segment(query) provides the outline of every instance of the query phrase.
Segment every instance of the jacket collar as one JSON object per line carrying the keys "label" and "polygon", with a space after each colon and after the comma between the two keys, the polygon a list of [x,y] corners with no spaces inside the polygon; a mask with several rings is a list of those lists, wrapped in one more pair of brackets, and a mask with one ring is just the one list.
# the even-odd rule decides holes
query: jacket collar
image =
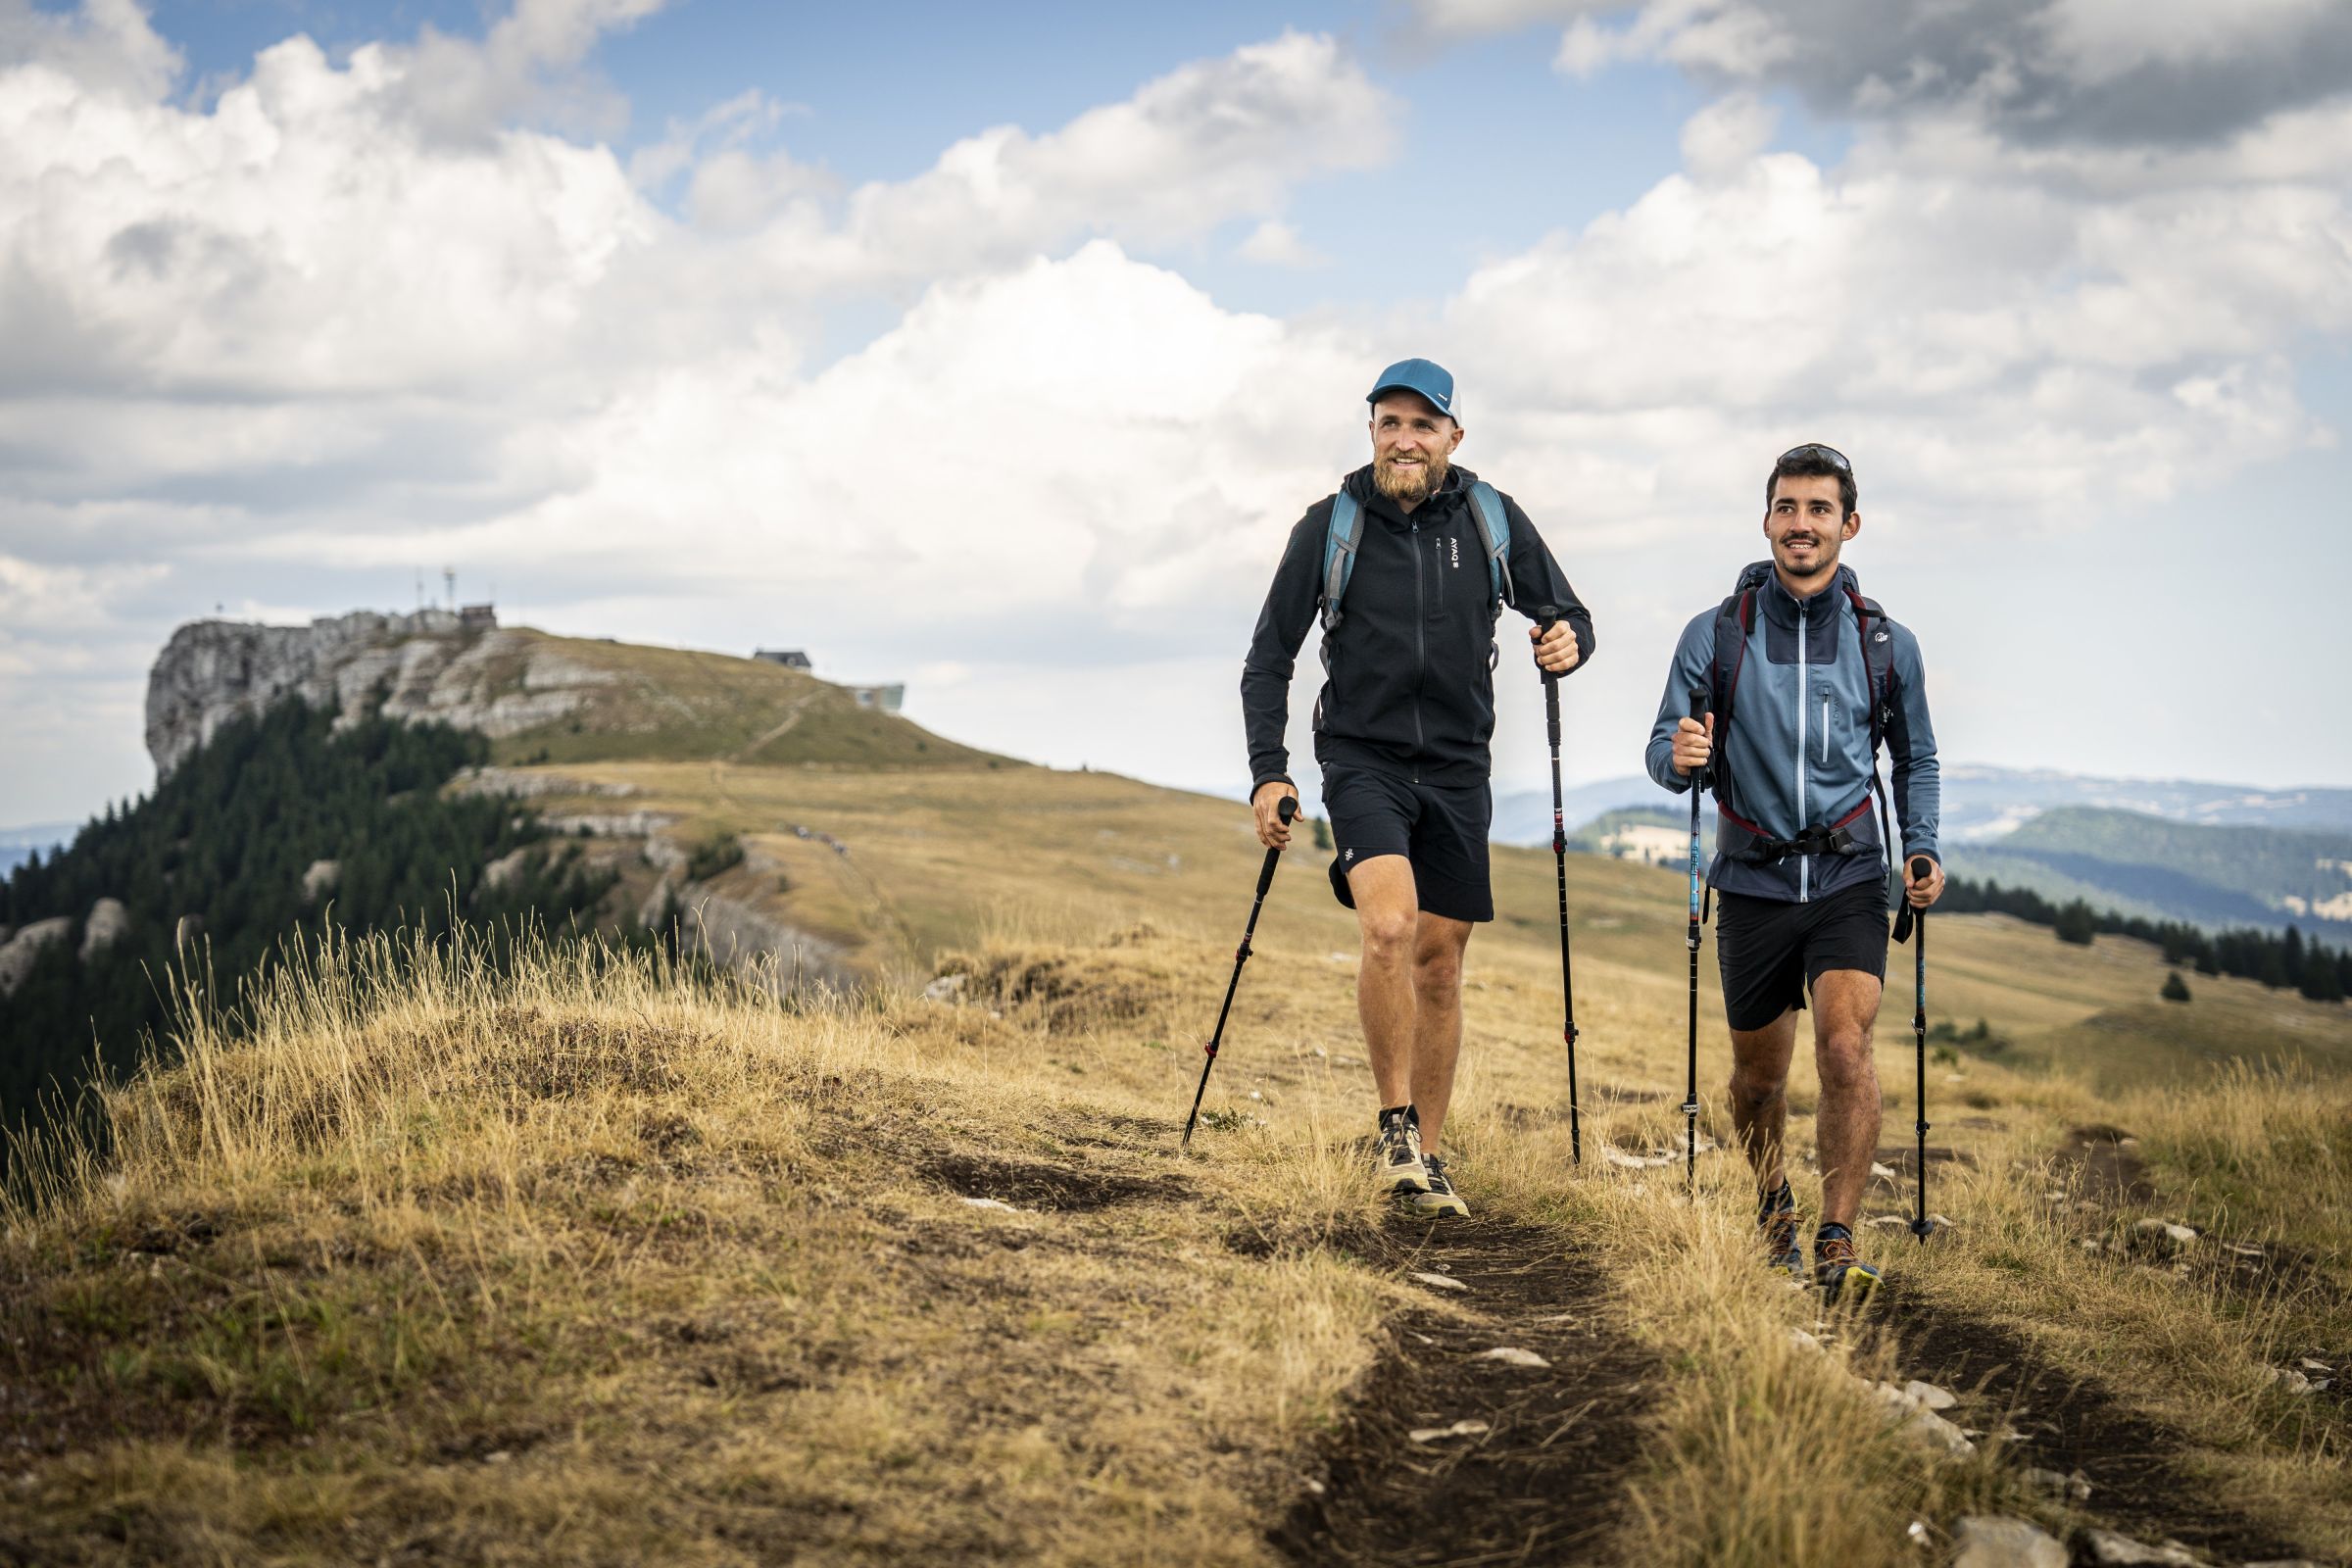
{"label": "jacket collar", "polygon": [[1475,473],[1458,466],[1450,466],[1441,489],[1412,514],[1408,514],[1391,499],[1380,493],[1373,479],[1373,466],[1368,464],[1347,476],[1344,485],[1368,514],[1379,516],[1393,528],[1408,528],[1414,523],[1448,516],[1477,478]]}
{"label": "jacket collar", "polygon": [[[1757,590],[1757,601],[1762,612],[1783,625],[1794,625],[1798,618],[1799,601],[1782,584],[1771,560],[1751,564],[1740,572],[1736,591]],[[1850,568],[1840,563],[1829,583],[1802,602],[1809,611],[1840,608],[1849,596],[1859,594],[1858,580]]]}

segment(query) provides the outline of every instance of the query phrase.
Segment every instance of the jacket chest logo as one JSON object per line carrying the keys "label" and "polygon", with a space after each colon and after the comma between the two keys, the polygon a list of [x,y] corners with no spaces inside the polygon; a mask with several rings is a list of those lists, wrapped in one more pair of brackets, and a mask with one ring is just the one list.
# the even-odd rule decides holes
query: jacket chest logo
{"label": "jacket chest logo", "polygon": [[1454,569],[1458,569],[1460,563],[1459,541],[1457,537],[1449,537],[1446,541],[1449,552],[1449,565]]}

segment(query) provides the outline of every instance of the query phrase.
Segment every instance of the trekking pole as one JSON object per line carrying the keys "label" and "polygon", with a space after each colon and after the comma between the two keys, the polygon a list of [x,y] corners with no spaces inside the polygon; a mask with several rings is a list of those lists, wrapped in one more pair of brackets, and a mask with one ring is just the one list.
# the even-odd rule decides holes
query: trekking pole
{"label": "trekking pole", "polygon": [[[1581,1165],[1581,1119],[1576,1063],[1576,1047],[1579,1031],[1574,1018],[1572,965],[1565,876],[1566,840],[1564,831],[1559,697],[1559,675],[1548,670],[1543,672],[1551,768],[1555,858],[1563,988],[1563,1036],[1567,1053],[1571,1115],[1572,1162]],[[1547,634],[1558,619],[1557,608],[1545,605],[1536,612],[1542,631]]]}
{"label": "trekking pole", "polygon": [[[1236,962],[1211,1039],[1204,1048],[1206,1058],[1179,1149],[1188,1151],[1210,1071],[1214,1066],[1243,967],[1250,956],[1254,927],[1283,852],[1281,847],[1268,847],[1257,882],[1254,900],[1236,957]],[[1298,810],[1297,797],[1285,796],[1278,804],[1278,816],[1287,827]]]}
{"label": "trekking pole", "polygon": [[[1915,1117],[1918,1211],[1909,1229],[1922,1245],[1931,1233],[1925,1197],[1926,1138],[1931,1126],[1925,1115],[1927,1022],[1925,1008],[1925,909],[1913,911],[1915,973],[1916,1112]],[[1907,864],[1914,879],[1924,878],[1932,873],[1932,862],[1925,856],[1911,858]]]}
{"label": "trekking pole", "polygon": [[[1695,1198],[1695,1119],[1699,1108],[1696,1088],[1696,1022],[1698,1006],[1698,965],[1701,937],[1700,852],[1700,806],[1710,768],[1702,766],[1691,773],[1690,830],[1689,863],[1689,1026],[1687,1098],[1682,1107],[1687,1119],[1687,1193]],[[1691,692],[1690,717],[1704,726],[1709,707],[1708,694],[1702,691]]]}

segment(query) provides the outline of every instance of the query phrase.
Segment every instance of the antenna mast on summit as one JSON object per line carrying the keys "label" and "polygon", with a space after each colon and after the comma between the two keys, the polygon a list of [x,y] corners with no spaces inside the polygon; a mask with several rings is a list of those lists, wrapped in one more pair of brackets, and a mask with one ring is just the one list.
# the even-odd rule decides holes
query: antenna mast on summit
{"label": "antenna mast on summit", "polygon": [[446,596],[444,608],[454,612],[457,607],[455,588],[455,566],[444,566],[444,573]]}

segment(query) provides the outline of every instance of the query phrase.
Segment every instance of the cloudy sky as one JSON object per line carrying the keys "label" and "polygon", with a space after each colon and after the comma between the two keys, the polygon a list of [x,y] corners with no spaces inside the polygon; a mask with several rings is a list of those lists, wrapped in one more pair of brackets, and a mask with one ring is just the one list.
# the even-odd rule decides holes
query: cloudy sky
{"label": "cloudy sky", "polygon": [[[1760,477],[1780,448],[1820,438],[1856,457],[1866,526],[1847,554],[1869,591],[1922,635],[1946,758],[2017,765],[2285,783],[2352,784],[2344,593],[2352,578],[2352,11],[2335,0],[1416,0],[1412,3],[800,7],[728,0],[531,0],[362,6],[333,0],[0,1],[0,824],[74,817],[149,785],[140,713],[147,665],[175,623],[216,612],[275,621],[415,604],[419,570],[549,630],[730,650],[806,645],[834,679],[907,679],[910,714],[958,740],[1196,787],[1246,781],[1235,685],[1250,627],[1288,526],[1364,454],[1361,396],[1380,364],[1426,353],[1458,372],[1471,465],[1527,506],[1595,612],[1602,651],[1568,690],[1572,780],[1635,772],[1675,631],[1759,551]],[[1539,695],[1506,664],[1498,781],[1544,777]]]}

